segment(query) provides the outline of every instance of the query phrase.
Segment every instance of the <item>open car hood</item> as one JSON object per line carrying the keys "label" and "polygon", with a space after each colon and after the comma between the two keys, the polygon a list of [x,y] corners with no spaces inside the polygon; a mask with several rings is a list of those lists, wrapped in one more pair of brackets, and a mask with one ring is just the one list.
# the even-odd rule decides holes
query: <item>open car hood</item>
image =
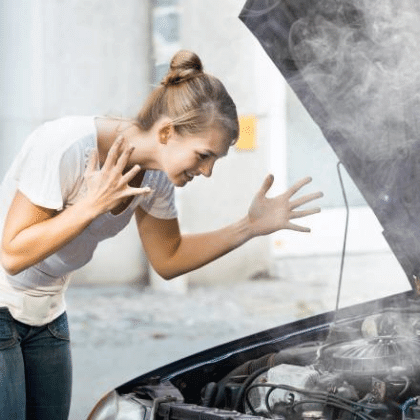
{"label": "open car hood", "polygon": [[411,284],[415,288],[420,272],[420,80],[419,28],[420,8],[414,2],[343,0],[248,0],[239,17],[255,36],[316,123],[373,211],[383,228],[384,236],[405,272]]}

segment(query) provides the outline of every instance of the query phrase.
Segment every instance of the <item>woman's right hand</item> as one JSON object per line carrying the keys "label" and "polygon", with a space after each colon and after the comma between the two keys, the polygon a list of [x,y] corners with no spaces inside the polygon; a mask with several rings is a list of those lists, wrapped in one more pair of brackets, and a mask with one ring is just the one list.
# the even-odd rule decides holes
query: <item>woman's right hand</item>
{"label": "woman's right hand", "polygon": [[91,153],[87,167],[84,175],[87,188],[87,193],[85,198],[94,209],[97,215],[108,212],[116,207],[129,197],[148,194],[152,191],[149,187],[137,188],[129,186],[130,181],[138,174],[141,169],[139,165],[135,165],[125,172],[130,156],[134,149],[123,136],[118,136],[109,150],[103,166],[98,171],[98,152],[96,149]]}

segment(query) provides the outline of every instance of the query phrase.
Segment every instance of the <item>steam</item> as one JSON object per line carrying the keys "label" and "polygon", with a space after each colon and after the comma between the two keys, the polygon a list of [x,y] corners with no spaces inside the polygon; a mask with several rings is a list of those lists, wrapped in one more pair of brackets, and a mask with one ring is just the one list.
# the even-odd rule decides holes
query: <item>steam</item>
{"label": "steam", "polygon": [[312,10],[293,24],[290,30],[289,47],[294,60],[304,79],[330,116],[328,129],[341,131],[355,153],[359,154],[363,148],[364,157],[389,161],[396,153],[405,154],[414,148],[420,131],[420,3],[415,0],[322,0],[312,3]]}

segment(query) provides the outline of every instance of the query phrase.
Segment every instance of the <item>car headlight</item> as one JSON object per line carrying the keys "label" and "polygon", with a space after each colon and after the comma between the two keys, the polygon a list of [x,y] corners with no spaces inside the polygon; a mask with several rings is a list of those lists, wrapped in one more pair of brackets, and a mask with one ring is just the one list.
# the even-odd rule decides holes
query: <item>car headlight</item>
{"label": "car headlight", "polygon": [[120,395],[114,390],[100,399],[91,412],[86,420],[141,420],[149,418],[147,414],[151,412],[151,407],[141,403],[137,398],[130,394],[124,395]]}

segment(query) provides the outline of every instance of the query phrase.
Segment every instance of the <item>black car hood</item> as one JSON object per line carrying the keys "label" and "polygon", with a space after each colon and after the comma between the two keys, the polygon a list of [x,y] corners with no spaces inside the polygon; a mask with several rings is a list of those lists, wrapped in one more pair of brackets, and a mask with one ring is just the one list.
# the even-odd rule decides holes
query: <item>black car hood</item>
{"label": "black car hood", "polygon": [[420,274],[420,58],[418,21],[420,16],[420,8],[417,4],[411,11],[400,2],[385,0],[369,2],[370,11],[362,1],[332,0],[248,0],[239,17],[255,36],[321,130],[383,227],[383,234],[406,274],[413,288],[417,288],[417,279]]}

